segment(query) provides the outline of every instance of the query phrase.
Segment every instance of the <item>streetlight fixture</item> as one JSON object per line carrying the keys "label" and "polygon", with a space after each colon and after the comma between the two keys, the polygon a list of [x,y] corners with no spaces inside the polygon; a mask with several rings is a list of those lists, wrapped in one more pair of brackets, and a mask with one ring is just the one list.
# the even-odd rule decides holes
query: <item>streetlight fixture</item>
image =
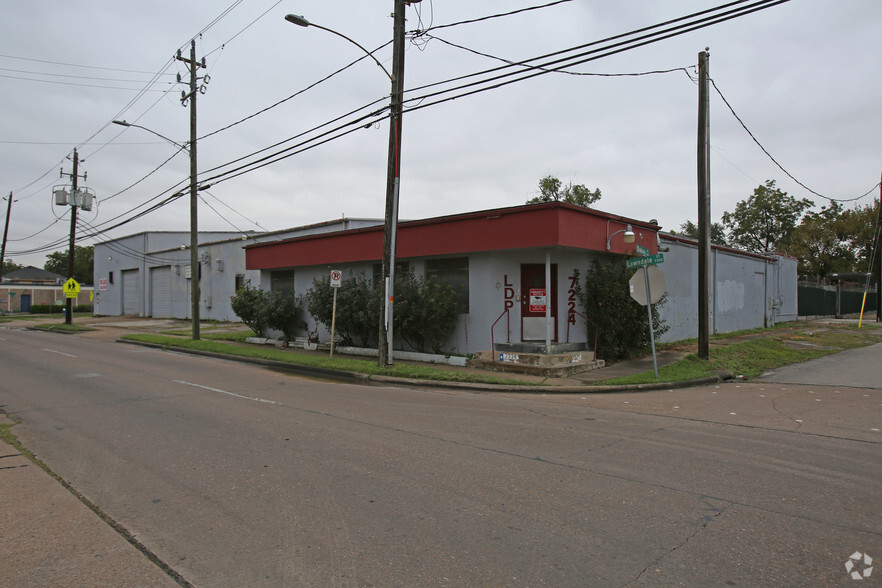
{"label": "streetlight fixture", "polygon": [[392,76],[373,54],[356,41],[341,33],[332,29],[319,25],[310,22],[302,15],[289,14],[285,16],[285,20],[296,25],[306,28],[311,26],[331,33],[340,37],[355,45],[368,55],[385,74],[390,80],[394,80]]}
{"label": "streetlight fixture", "polygon": [[175,141],[153,130],[143,126],[125,121],[126,120],[113,120],[111,123],[126,127],[130,127],[139,128],[153,134],[178,147],[189,152],[189,148],[186,143],[182,144]]}
{"label": "streetlight fixture", "polygon": [[627,224],[625,229],[619,230],[611,234],[609,232],[609,221],[608,219],[607,226],[606,251],[610,251],[612,237],[620,233],[624,233],[623,238],[624,243],[629,244],[634,243],[636,237],[631,224]]}
{"label": "streetlight fixture", "polygon": [[392,72],[388,72],[372,53],[350,38],[334,30],[311,23],[302,16],[290,14],[285,17],[288,22],[305,27],[312,26],[334,34],[352,43],[373,59],[389,78],[391,82],[390,125],[384,228],[384,241],[382,271],[385,292],[383,311],[380,317],[378,344],[378,362],[380,367],[387,367],[393,363],[393,315],[396,240],[397,236],[400,166],[405,34],[405,5],[419,2],[421,0],[394,0],[394,10]]}
{"label": "streetlight fixture", "polygon": [[179,143],[146,127],[121,120],[112,120],[113,124],[128,127],[136,127],[151,133],[188,152],[190,156],[190,192],[191,196],[190,209],[191,213],[190,226],[190,244],[191,290],[191,337],[194,341],[200,339],[199,323],[200,319],[200,264],[198,252],[198,231],[196,211],[197,207],[197,184],[195,138],[191,143]]}

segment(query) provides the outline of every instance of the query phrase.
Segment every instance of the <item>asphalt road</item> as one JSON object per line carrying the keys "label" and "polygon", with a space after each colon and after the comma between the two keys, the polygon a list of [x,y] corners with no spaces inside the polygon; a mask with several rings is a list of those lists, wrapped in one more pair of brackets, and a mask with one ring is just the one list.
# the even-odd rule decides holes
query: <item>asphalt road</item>
{"label": "asphalt road", "polygon": [[695,389],[619,395],[502,395],[342,384],[304,379],[246,365],[90,339],[0,328],[0,406],[23,421],[14,429],[23,443],[68,482],[131,532],[158,557],[195,586],[461,586],[854,585],[843,565],[855,550],[882,557],[882,476],[881,391],[877,388],[802,387],[769,383],[734,383]]}

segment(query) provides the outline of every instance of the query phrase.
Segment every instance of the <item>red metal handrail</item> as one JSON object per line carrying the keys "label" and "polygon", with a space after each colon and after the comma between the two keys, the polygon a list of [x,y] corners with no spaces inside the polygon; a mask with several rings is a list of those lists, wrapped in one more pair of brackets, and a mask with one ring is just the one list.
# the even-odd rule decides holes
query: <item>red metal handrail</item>
{"label": "red metal handrail", "polygon": [[491,347],[492,361],[496,361],[494,329],[496,325],[503,316],[507,316],[507,343],[510,343],[510,321],[509,308],[506,308],[500,316],[494,322],[491,326]]}
{"label": "red metal handrail", "polygon": [[[597,355],[597,351],[598,329],[595,323],[594,323],[584,315],[574,310],[570,310],[570,314],[575,314],[579,316],[594,327],[595,331],[595,339],[593,351],[594,352],[593,359],[596,362]],[[567,343],[569,343],[570,320],[567,320]]]}

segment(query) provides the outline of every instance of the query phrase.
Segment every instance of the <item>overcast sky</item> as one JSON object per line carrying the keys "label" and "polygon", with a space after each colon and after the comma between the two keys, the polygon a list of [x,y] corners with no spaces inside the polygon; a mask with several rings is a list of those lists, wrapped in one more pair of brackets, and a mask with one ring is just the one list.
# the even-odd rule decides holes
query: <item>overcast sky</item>
{"label": "overcast sky", "polygon": [[[882,77],[880,42],[882,4],[878,0],[794,0],[739,18],[567,69],[578,73],[635,73],[682,68],[687,71],[632,77],[603,77],[552,73],[406,113],[403,122],[400,218],[414,219],[522,204],[537,193],[537,181],[547,174],[603,191],[598,209],[642,220],[657,219],[667,231],[697,217],[696,160],[697,87],[694,81],[698,52],[709,46],[711,77],[750,130],[780,164],[807,187],[831,198],[855,198],[874,188],[882,171]],[[189,140],[189,118],[174,74],[189,75],[185,66],[171,58],[197,34],[197,58],[205,57],[210,81],[197,99],[199,137],[248,117],[300,91],[363,55],[357,47],[321,29],[296,27],[283,19],[290,12],[347,35],[371,51],[392,40],[392,0],[250,0],[209,2],[190,0],[91,0],[86,3],[30,0],[5,3],[0,29],[0,195],[14,194],[6,257],[18,263],[42,267],[46,253],[67,248],[69,209],[53,206],[52,188],[70,182],[59,177],[59,168],[70,173],[75,146],[99,204],[83,220],[104,229],[130,217],[167,189],[185,189],[190,164],[185,151],[129,190],[123,191],[176,153],[176,148],[144,130],[111,125],[113,118],[136,122],[180,143]],[[383,217],[389,121],[383,121],[299,154],[220,183],[200,194],[199,229],[233,231],[275,230],[342,217]],[[516,62],[597,41],[723,4],[722,0],[574,0],[533,11],[435,30],[407,47],[404,85],[410,89],[504,65],[448,43]],[[374,110],[388,104],[390,81],[374,63],[364,60],[304,93],[197,143],[200,172],[236,160],[378,100]],[[763,153],[713,91],[711,101],[712,217],[717,220],[768,178],[793,196],[827,204],[791,180]],[[545,4],[553,0],[425,0],[407,8],[407,30],[424,29]],[[79,245],[144,231],[190,230],[187,197]],[[391,44],[375,54],[391,70]],[[872,204],[878,189],[854,204]]]}

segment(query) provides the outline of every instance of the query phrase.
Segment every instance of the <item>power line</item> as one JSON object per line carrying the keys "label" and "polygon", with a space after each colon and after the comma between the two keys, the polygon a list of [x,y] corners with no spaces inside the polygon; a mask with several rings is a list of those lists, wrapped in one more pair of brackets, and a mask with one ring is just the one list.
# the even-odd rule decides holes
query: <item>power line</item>
{"label": "power line", "polygon": [[[623,41],[618,40],[668,25],[712,13],[748,1],[741,0],[723,6],[584,45],[492,69],[435,83],[408,91],[409,95],[416,91],[477,77],[484,79],[409,99],[409,103],[420,102],[416,105],[407,111],[415,110],[542,75],[559,72],[569,67],[632,49],[783,3],[790,0],[765,0],[734,10]],[[286,143],[303,137],[349,117],[355,117],[320,134],[260,158],[199,181],[203,187],[210,182],[219,183],[275,163],[375,124],[385,119],[387,106],[368,114],[357,114],[383,100],[378,100],[281,142],[205,171],[202,175],[223,169]],[[105,230],[111,230],[140,218],[176,200],[182,195],[178,192]],[[146,205],[180,186],[182,182],[131,210],[105,222],[109,223]],[[565,57],[560,56],[594,46],[592,50]],[[156,171],[155,170],[113,197],[129,189]],[[272,106],[242,120],[241,122],[268,110]],[[598,47],[608,41],[619,41],[611,45]],[[229,125],[206,136],[217,133],[234,125]],[[509,68],[516,71],[498,75]],[[105,231],[95,227],[96,235]],[[531,71],[524,75],[525,66]],[[425,104],[426,98],[435,100]]]}
{"label": "power line", "polygon": [[[642,72],[623,73],[574,72],[561,69],[549,70],[549,73],[557,73],[575,76],[604,77],[637,77],[651,75],[672,73],[673,72],[682,71],[689,75],[689,70],[685,67],[679,67],[663,70],[658,70]],[[506,63],[513,66],[521,66],[525,68],[542,70],[542,67],[532,66],[492,55],[463,46],[432,35],[425,35],[430,39],[436,40],[448,45],[480,56],[485,57]]]}
{"label": "power line", "polygon": [[[417,102],[417,106],[409,107],[407,111],[416,110],[465,96],[493,89],[549,73],[555,73],[562,69],[639,47],[771,7],[790,0],[762,0],[734,10],[726,10],[733,6],[743,4],[748,0],[741,0],[731,3],[598,41],[515,63],[427,85],[407,91],[409,94],[419,90],[515,68],[513,71],[405,100],[410,103]],[[342,124],[322,134],[233,169],[202,180],[204,182],[222,182],[277,162],[350,133],[359,129],[342,130],[348,127],[364,124],[364,120],[373,116],[378,116],[383,110]],[[329,124],[325,123],[301,134],[208,171],[215,171],[309,133]],[[622,41],[628,37],[682,21],[690,21],[676,26]],[[560,58],[563,54],[584,49],[589,47],[595,48],[572,56]],[[549,58],[554,60],[535,65],[531,62]],[[533,71],[524,75],[521,68],[526,65]],[[617,41],[611,45],[596,47],[610,41]],[[435,98],[433,102],[425,103],[426,98]],[[453,96],[444,96],[457,91],[462,92]],[[374,120],[370,124],[381,121],[384,117]],[[680,67],[672,71],[686,70]],[[513,79],[505,79],[513,76],[520,76]],[[315,144],[309,144],[324,139]]]}
{"label": "power line", "polygon": [[[53,84],[67,86],[118,90],[129,91],[140,91],[136,88],[132,88],[113,86],[67,82],[52,80],[47,80],[18,76],[4,74],[0,74],[0,77],[10,79],[16,79],[26,81]],[[141,91],[164,91],[162,90],[152,90],[146,89]],[[39,74],[42,75],[49,75],[47,74]]]}
{"label": "power line", "polygon": [[[474,73],[412,89],[411,93],[416,91],[489,74],[495,75],[446,89],[433,92],[414,98],[408,98],[405,102],[419,102],[405,111],[411,111],[491,90],[522,81],[641,47],[772,7],[791,0],[760,0],[751,5],[707,16],[712,13],[743,3],[748,0],[739,0],[729,4],[608,38],[512,64]],[[524,73],[520,70],[497,73],[530,64],[531,73]],[[648,32],[681,21],[689,21],[669,28]],[[533,65],[535,61],[549,58],[553,60]],[[578,54],[563,57],[559,56],[581,50]],[[442,97],[457,91],[461,93],[452,96]]]}
{"label": "power line", "polygon": [[819,197],[832,202],[852,202],[864,198],[873,192],[879,185],[879,183],[862,195],[857,197],[845,199],[839,199],[826,196],[810,188],[795,177],[779,163],[763,145],[759,141],[751,130],[747,126],[737,113],[723,94],[713,79],[709,79],[716,91],[733,116],[756,144],[771,161],[786,175],[800,186],[809,192]]}
{"label": "power line", "polygon": [[283,0],[277,0],[276,2],[247,25],[241,29],[229,39],[213,50],[205,54],[206,58],[219,50],[223,50],[226,45],[230,43],[263,18],[277,6],[282,3]]}
{"label": "power line", "polygon": [[[64,74],[45,72],[41,72],[0,67],[0,71],[6,71],[15,73],[19,73],[42,76],[57,77],[101,81],[111,81],[125,83],[139,83],[145,80],[126,79],[120,78],[110,78],[87,76]],[[25,80],[29,78],[21,78]],[[41,80],[33,80],[36,81],[43,81]]]}
{"label": "power line", "polygon": [[524,8],[504,13],[496,14],[458,22],[430,27],[421,31],[413,31],[410,33],[418,36],[423,33],[437,29],[446,28],[475,23],[514,15],[529,11],[542,9],[572,1],[573,0],[559,0],[543,5]]}
{"label": "power line", "polygon": [[[199,141],[226,130],[230,128],[262,114],[302,94],[327,81],[363,60],[368,58],[368,55],[364,55],[337,70],[321,79],[277,102],[239,120],[218,129],[200,137]],[[392,40],[380,46],[370,53],[372,54],[390,44]]]}
{"label": "power line", "polygon": [[[68,67],[72,67],[92,69],[107,71],[112,71],[130,73],[153,74],[154,72],[139,70],[124,69],[103,67],[97,66],[76,64],[29,58],[4,54],[0,54],[0,58],[4,58],[56,65],[60,65]],[[163,74],[166,75],[174,75],[172,74]]]}

